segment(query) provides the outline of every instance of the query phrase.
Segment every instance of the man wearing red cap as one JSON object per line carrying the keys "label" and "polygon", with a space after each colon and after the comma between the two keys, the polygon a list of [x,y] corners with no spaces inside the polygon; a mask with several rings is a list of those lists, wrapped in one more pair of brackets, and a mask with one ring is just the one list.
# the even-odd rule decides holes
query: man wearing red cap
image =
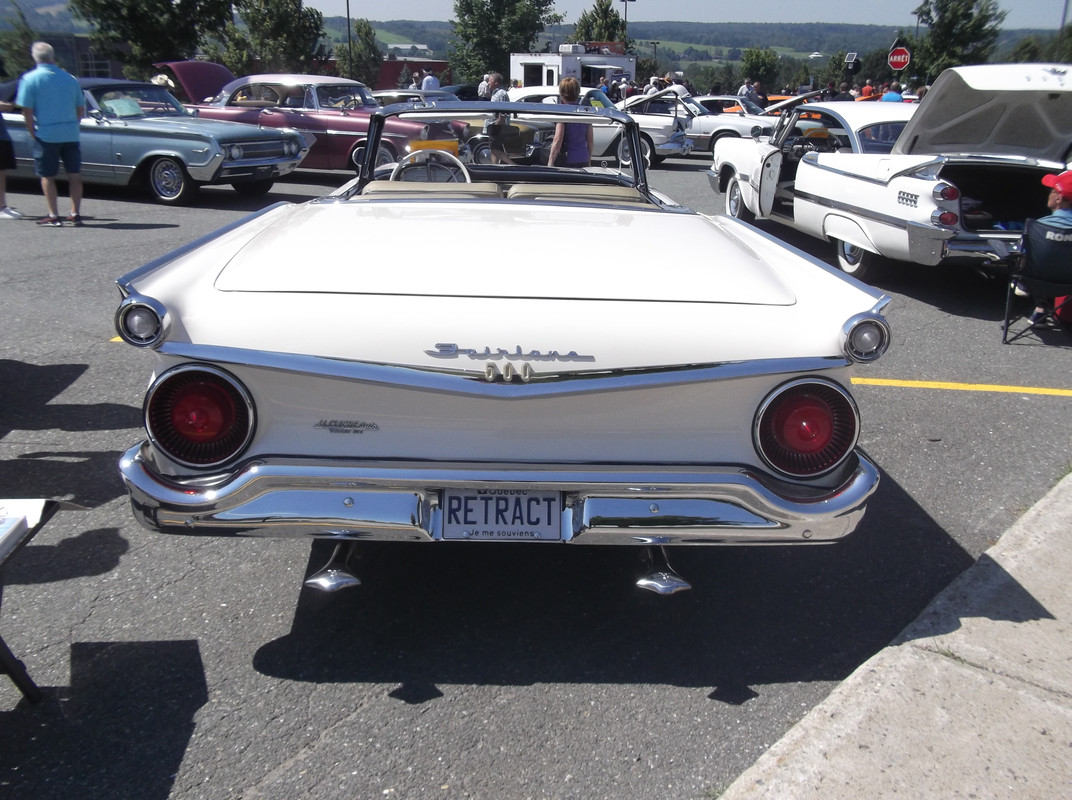
{"label": "man wearing red cap", "polygon": [[[1069,231],[1068,236],[1072,237],[1072,171],[1066,171],[1059,174],[1048,174],[1042,178],[1041,183],[1051,190],[1047,200],[1047,205],[1052,213],[1039,219],[1051,227]],[[1052,308],[1052,299],[1036,298],[1036,308],[1029,317],[1029,321],[1033,326],[1045,317],[1048,308]]]}

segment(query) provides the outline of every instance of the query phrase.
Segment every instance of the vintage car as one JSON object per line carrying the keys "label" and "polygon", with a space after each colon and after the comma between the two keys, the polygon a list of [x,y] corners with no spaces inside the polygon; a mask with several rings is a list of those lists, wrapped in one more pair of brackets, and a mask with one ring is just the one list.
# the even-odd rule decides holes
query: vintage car
{"label": "vintage car", "polygon": [[964,264],[990,269],[1004,269],[1017,250],[1024,219],[1046,214],[1046,197],[1039,184],[1044,173],[1067,170],[1072,146],[1072,77],[1066,64],[1016,64],[957,67],[941,74],[922,103],[811,103],[782,119],[772,137],[719,141],[708,176],[714,189],[725,193],[726,212],[737,217],[769,218],[834,243],[840,268],[861,279],[881,264],[880,257],[930,266]]}
{"label": "vintage car", "polygon": [[[463,547],[499,542],[625,545],[645,548],[652,566],[636,585],[665,595],[689,587],[664,558],[666,545],[830,543],[854,531],[879,472],[856,447],[861,419],[849,388],[854,365],[881,357],[891,337],[882,313],[888,297],[734,219],[699,215],[651,189],[642,158],[625,158],[615,167],[562,168],[474,161],[468,142],[481,117],[612,127],[633,154],[640,148],[640,130],[627,114],[575,106],[461,101],[436,105],[394,105],[372,114],[371,148],[395,116],[457,135],[379,169],[370,153],[356,178],[329,196],[302,204],[277,204],[122,276],[115,324],[122,339],[152,355],[143,414],[147,437],[124,454],[119,467],[137,518],[155,532],[198,535],[322,538],[337,541],[336,554],[308,583],[328,591],[360,582],[347,566],[354,547],[372,540]],[[712,258],[666,259],[666,241],[684,241]],[[626,241],[611,257],[584,245],[596,229],[601,240]],[[400,259],[399,242],[412,242],[417,257]]]}
{"label": "vintage car", "polygon": [[[159,203],[178,204],[190,201],[200,185],[229,184],[241,194],[256,195],[268,192],[277,178],[293,171],[309,151],[309,143],[295,130],[277,130],[204,120],[190,113],[163,87],[149,83],[97,78],[83,78],[78,80],[84,92],[86,114],[81,123],[82,178],[86,183],[144,186]],[[8,174],[33,178],[33,141],[27,133],[21,111],[2,115],[16,153],[16,169]]]}
{"label": "vintage car", "polygon": [[[380,106],[366,86],[360,82],[332,76],[297,74],[261,74],[236,78],[223,65],[202,61],[159,62],[156,67],[170,70],[201,117],[271,127],[296,129],[313,137],[315,142],[302,166],[311,169],[355,171],[363,156],[371,112]],[[411,141],[424,139],[428,132],[424,126],[395,121],[384,134],[377,155],[380,164],[391,163],[411,151]]]}
{"label": "vintage car", "polygon": [[371,95],[380,107],[400,103],[423,102],[446,102],[455,101],[459,99],[455,94],[441,89],[437,90],[407,89],[384,89],[371,91]]}
{"label": "vintage car", "polygon": [[[756,105],[756,113],[712,111],[687,94],[681,94],[673,87],[648,95],[636,95],[617,104],[618,108],[641,120],[653,116],[683,120],[685,136],[692,142],[693,151],[711,152],[715,141],[724,137],[749,137],[756,125],[768,136],[775,120]],[[742,98],[735,98],[739,101],[750,102]]]}
{"label": "vintage car", "polygon": [[[642,152],[648,166],[660,163],[670,156],[686,156],[692,151],[692,145],[686,130],[687,121],[683,119],[669,120],[665,117],[629,114],[635,116],[641,131]],[[559,103],[558,86],[529,86],[507,90],[512,101],[534,103]],[[619,148],[620,138],[613,138],[617,131],[596,129],[593,142],[594,157],[600,159],[615,158]],[[581,86],[580,105],[596,108],[614,108],[613,104],[601,89]]]}

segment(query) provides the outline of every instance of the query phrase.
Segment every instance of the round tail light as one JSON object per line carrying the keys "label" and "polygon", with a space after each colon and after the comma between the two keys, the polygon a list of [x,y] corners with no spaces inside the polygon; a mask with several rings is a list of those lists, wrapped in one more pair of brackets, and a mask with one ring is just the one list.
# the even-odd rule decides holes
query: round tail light
{"label": "round tail light", "polygon": [[220,370],[203,366],[184,366],[172,370],[159,377],[150,388],[145,406],[145,422],[150,439],[156,447],[176,462],[192,467],[212,467],[230,460],[243,450],[253,435],[253,406],[248,394],[235,378]]}
{"label": "round tail light", "polygon": [[847,392],[834,384],[811,379],[792,382],[781,387],[767,397],[757,413],[754,432],[756,450],[766,463],[779,472],[795,477],[813,477],[832,470],[846,458],[856,444],[859,431],[859,415],[854,402]]}

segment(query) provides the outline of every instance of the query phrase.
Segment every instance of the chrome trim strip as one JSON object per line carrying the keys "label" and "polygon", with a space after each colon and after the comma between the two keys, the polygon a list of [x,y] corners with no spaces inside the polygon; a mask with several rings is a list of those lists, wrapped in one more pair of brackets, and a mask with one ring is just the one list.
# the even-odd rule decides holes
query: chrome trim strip
{"label": "chrome trim strip", "polygon": [[794,199],[800,199],[831,210],[844,212],[903,230],[907,229],[909,223],[906,219],[885,214],[860,206],[838,201],[832,198],[821,197],[808,193],[794,190],[792,192]]}
{"label": "chrome trim strip", "polygon": [[220,484],[180,482],[157,475],[149,463],[142,444],[125,453],[119,464],[137,519],[149,529],[165,533],[426,542],[442,540],[441,492],[447,488],[521,488],[563,492],[562,532],[564,542],[586,544],[759,544],[825,542],[850,534],[863,516],[865,503],[878,485],[879,471],[862,456],[840,485],[820,491],[801,488],[801,497],[790,497],[773,489],[749,468],[662,467],[658,468],[581,466],[384,464],[340,461],[290,461],[271,459],[252,461]]}
{"label": "chrome trim strip", "polygon": [[161,354],[197,362],[266,369],[398,387],[508,400],[544,396],[561,396],[661,386],[673,386],[704,382],[767,376],[791,377],[796,374],[819,374],[850,365],[844,356],[772,359],[714,364],[681,365],[651,368],[574,370],[533,375],[528,383],[487,382],[484,362],[478,363],[471,370],[412,367],[338,359],[326,357],[182,343],[166,342],[157,349]]}

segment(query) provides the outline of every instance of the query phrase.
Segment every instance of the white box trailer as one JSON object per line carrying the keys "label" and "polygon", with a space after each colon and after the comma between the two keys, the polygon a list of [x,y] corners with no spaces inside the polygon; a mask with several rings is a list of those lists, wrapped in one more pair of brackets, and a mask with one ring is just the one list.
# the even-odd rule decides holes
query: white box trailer
{"label": "white box trailer", "polygon": [[556,85],[563,77],[576,77],[581,86],[597,86],[600,78],[606,78],[608,85],[613,81],[632,80],[636,78],[636,56],[602,52],[586,52],[585,45],[561,45],[559,53],[513,53],[510,57],[510,80],[522,86],[537,86]]}

